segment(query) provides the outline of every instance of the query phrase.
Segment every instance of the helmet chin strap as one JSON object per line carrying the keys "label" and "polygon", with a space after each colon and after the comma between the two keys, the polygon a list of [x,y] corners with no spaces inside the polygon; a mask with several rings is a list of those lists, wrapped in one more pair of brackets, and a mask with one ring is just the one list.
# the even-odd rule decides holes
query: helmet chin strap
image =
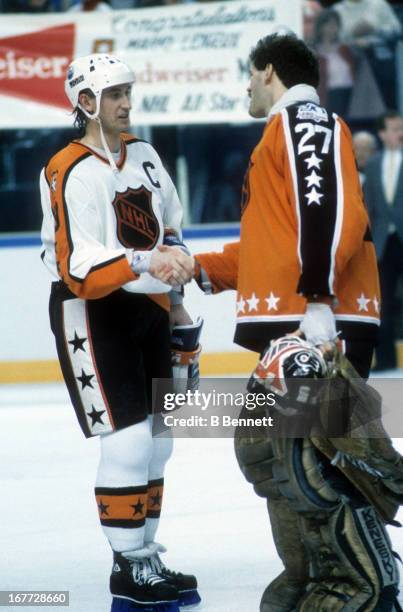
{"label": "helmet chin strap", "polygon": [[94,113],[90,113],[78,102],[78,106],[86,116],[88,118],[95,121],[99,126],[101,142],[107,158],[113,172],[119,172],[116,164],[106,140],[103,130],[101,120],[99,117],[100,103],[100,95],[96,95],[96,109]]}
{"label": "helmet chin strap", "polygon": [[106,140],[103,130],[101,121],[99,117],[98,117],[94,120],[98,123],[100,131],[101,142],[112,170],[112,171],[117,173],[118,171],[116,164]]}

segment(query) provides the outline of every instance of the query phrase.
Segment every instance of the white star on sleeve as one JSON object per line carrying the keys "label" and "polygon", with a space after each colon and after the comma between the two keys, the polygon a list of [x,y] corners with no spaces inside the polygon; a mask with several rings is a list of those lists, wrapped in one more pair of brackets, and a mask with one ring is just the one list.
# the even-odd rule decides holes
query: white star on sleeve
{"label": "white star on sleeve", "polygon": [[251,298],[246,300],[248,304],[249,312],[253,311],[254,310],[258,311],[258,306],[260,299],[256,297],[255,293],[252,293],[252,294]]}
{"label": "white star on sleeve", "polygon": [[311,155],[309,158],[302,160],[307,164],[307,168],[308,170],[314,167],[318,168],[320,171],[320,165],[323,161],[323,160],[317,157],[313,151]]}
{"label": "white star on sleeve", "polygon": [[323,196],[324,195],[316,191],[315,187],[312,187],[311,191],[304,195],[307,199],[308,197],[308,201],[307,203],[309,207],[312,203],[314,203],[320,206],[321,204],[320,200]]}
{"label": "white star on sleeve", "polygon": [[320,188],[320,183],[323,179],[323,177],[322,177],[317,174],[316,174],[315,170],[312,170],[311,174],[308,176],[304,177],[304,180],[307,181],[307,187],[318,186],[316,187]]}
{"label": "white star on sleeve", "polygon": [[273,310],[278,310],[277,303],[280,299],[280,298],[275,296],[272,291],[270,294],[268,298],[264,298],[267,303],[267,308],[268,310],[275,309]]}
{"label": "white star on sleeve", "polygon": [[367,303],[371,301],[368,297],[367,299],[363,293],[361,293],[360,297],[356,299],[358,304],[358,310],[361,311],[368,311],[368,308]]}
{"label": "white star on sleeve", "polygon": [[379,313],[379,302],[376,297],[377,296],[375,296],[372,301],[376,312]]}
{"label": "white star on sleeve", "polygon": [[237,302],[237,313],[241,313],[240,312],[244,313],[245,311],[245,307],[246,303],[242,296],[240,296],[240,298]]}

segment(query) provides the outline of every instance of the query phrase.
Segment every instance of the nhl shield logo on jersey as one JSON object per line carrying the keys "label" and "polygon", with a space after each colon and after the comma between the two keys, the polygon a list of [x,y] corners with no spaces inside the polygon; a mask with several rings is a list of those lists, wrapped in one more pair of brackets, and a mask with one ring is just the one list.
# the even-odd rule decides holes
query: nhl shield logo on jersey
{"label": "nhl shield logo on jersey", "polygon": [[153,248],[157,243],[160,231],[158,221],[152,206],[152,193],[143,185],[138,189],[129,188],[124,192],[116,192],[115,197],[112,203],[116,214],[117,222],[117,233],[119,240],[123,246],[140,250],[148,250]]}

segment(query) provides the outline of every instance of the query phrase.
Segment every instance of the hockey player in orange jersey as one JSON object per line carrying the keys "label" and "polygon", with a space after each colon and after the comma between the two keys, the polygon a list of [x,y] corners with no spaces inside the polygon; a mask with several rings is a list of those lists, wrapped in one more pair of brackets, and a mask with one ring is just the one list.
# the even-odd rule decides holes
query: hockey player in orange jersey
{"label": "hockey player in orange jersey", "polygon": [[[252,153],[245,177],[242,196],[240,241],[225,246],[223,251],[196,254],[196,280],[204,291],[215,293],[228,289],[237,290],[237,308],[235,342],[248,349],[262,353],[270,341],[297,330],[313,345],[326,348],[339,336],[344,352],[360,376],[367,379],[379,325],[380,297],[376,257],[353,151],[350,131],[343,120],[320,106],[316,89],[319,81],[318,60],[304,43],[292,35],[271,35],[260,40],[250,54],[249,113],[254,118],[267,118],[262,137]],[[278,490],[267,498],[274,540],[286,570],[267,587],[261,602],[261,612],[309,612],[395,610],[398,576],[395,564],[390,575],[385,574],[380,557],[373,550],[368,561],[368,550],[373,544],[368,528],[356,529],[355,548],[340,554],[339,540],[357,518],[355,512],[361,501],[359,496],[350,498],[342,487],[336,493],[338,512],[344,503],[348,510],[336,521],[336,509],[321,515],[322,531],[305,533],[303,542],[298,512]],[[332,555],[338,574],[329,578],[329,562],[310,577],[309,570],[321,555]],[[256,456],[251,447],[251,456],[237,454],[243,472]],[[363,581],[351,577],[364,556]],[[382,542],[389,559],[393,559],[388,538],[383,530]],[[326,459],[314,453],[317,471]],[[326,506],[319,494],[318,513]],[[268,464],[270,457],[259,457]]]}

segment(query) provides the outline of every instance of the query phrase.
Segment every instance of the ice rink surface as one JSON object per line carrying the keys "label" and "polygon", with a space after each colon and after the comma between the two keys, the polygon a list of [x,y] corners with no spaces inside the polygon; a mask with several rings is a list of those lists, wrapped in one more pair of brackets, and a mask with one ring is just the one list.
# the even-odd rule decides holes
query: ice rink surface
{"label": "ice rink surface", "polygon": [[[0,415],[1,527],[0,564],[1,590],[69,590],[71,606],[53,608],[42,606],[19,608],[30,610],[68,610],[72,612],[110,612],[108,584],[112,555],[100,529],[93,490],[98,458],[98,439],[85,440],[77,424],[63,385],[0,386]],[[235,460],[232,439],[176,439],[174,455],[167,466],[163,516],[157,539],[169,548],[164,560],[170,568],[197,574],[203,601],[202,612],[257,612],[263,588],[280,572],[282,567],[273,545],[264,500],[257,497],[241,475]],[[395,548],[403,558],[403,529],[389,528]],[[394,440],[396,448],[403,452],[403,439]],[[403,510],[397,518],[403,523]],[[0,607],[11,612],[15,607]]]}

